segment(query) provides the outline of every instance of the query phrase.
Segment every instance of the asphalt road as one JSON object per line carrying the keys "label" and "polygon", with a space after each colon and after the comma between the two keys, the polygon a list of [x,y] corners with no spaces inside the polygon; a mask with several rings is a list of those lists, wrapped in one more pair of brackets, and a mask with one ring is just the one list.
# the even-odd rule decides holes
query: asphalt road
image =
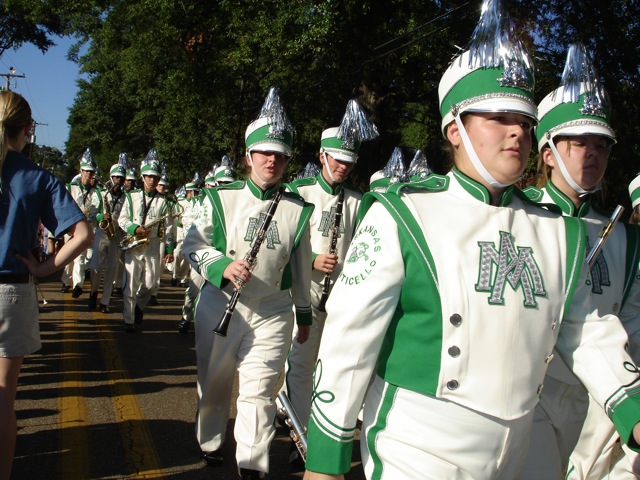
{"label": "asphalt road", "polygon": [[[233,404],[224,452],[225,460],[221,467],[209,467],[200,458],[200,450],[194,435],[194,421],[196,410],[196,374],[194,333],[180,334],[176,329],[180,316],[184,289],[169,286],[169,275],[164,273],[158,306],[147,307],[141,332],[124,333],[121,297],[113,297],[111,304],[113,314],[105,314],[87,309],[89,283],[85,282],[85,292],[78,300],[61,293],[58,276],[40,282],[41,292],[47,303],[41,304],[40,319],[43,347],[39,352],[26,358],[21,373],[17,397],[18,438],[12,480],[71,480],[135,478],[158,479],[164,478],[192,480],[209,479],[229,480],[238,478],[234,457],[233,420],[236,414]],[[290,444],[288,428],[279,428],[271,449],[269,480],[302,478],[302,471],[293,471],[287,462]],[[360,463],[355,458],[354,467],[347,480],[364,480]],[[237,396],[237,385],[231,395]]]}

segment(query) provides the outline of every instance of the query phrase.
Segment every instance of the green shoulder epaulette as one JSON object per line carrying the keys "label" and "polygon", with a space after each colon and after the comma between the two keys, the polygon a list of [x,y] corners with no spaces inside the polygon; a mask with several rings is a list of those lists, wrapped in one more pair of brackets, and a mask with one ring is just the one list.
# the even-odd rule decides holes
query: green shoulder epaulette
{"label": "green shoulder epaulette", "polygon": [[540,203],[544,192],[540,189],[531,185],[523,190],[514,187],[513,190],[514,195],[521,199],[524,202],[528,204],[533,205],[559,215],[564,215],[560,207],[553,203]]}
{"label": "green shoulder epaulette", "polygon": [[542,198],[543,198],[544,194],[543,190],[537,187],[533,186],[530,186],[520,191],[532,202],[539,203]]}
{"label": "green shoulder epaulette", "polygon": [[317,178],[315,177],[304,177],[306,178],[297,179],[292,182],[288,182],[292,185],[296,187],[300,186],[304,186],[313,185],[317,183]]}
{"label": "green shoulder epaulette", "polygon": [[246,181],[242,180],[238,180],[231,183],[217,186],[213,188],[220,190],[226,190],[224,189],[239,190],[245,187]]}
{"label": "green shoulder epaulette", "polygon": [[305,202],[304,198],[300,195],[298,193],[286,190],[285,190],[283,194],[285,196],[289,198],[298,200],[304,203],[306,203]]}
{"label": "green shoulder epaulette", "polygon": [[389,193],[393,193],[397,195],[402,190],[408,189],[419,190],[426,190],[432,192],[446,191],[448,188],[450,180],[446,175],[432,174],[422,180],[417,182],[397,183],[388,187],[386,191]]}

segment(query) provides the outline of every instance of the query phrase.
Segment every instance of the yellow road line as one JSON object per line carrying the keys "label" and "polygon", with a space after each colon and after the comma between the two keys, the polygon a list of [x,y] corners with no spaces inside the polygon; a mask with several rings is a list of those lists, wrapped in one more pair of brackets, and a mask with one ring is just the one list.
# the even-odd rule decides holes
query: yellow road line
{"label": "yellow road line", "polygon": [[131,385],[117,348],[117,345],[103,315],[98,315],[96,322],[99,327],[98,332],[100,336],[100,346],[107,369],[108,382],[111,390],[111,398],[115,410],[116,420],[119,425],[127,460],[132,474],[129,478],[143,478],[147,479],[166,478],[167,474],[162,470],[158,455],[145,422],[144,416]]}
{"label": "yellow road line", "polygon": [[61,366],[62,378],[60,386],[59,406],[60,444],[61,451],[58,478],[66,480],[84,480],[90,478],[88,434],[87,429],[88,425],[87,406],[83,394],[83,382],[81,376],[79,342],[77,336],[78,331],[75,305],[65,302],[62,325],[63,339]]}

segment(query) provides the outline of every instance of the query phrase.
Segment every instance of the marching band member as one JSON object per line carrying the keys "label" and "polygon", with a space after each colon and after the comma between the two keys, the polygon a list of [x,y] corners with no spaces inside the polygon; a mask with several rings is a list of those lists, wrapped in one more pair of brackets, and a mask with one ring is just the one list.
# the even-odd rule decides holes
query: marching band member
{"label": "marching band member", "polygon": [[172,285],[179,285],[186,288],[190,275],[190,265],[184,257],[182,253],[182,245],[184,238],[192,223],[193,211],[200,202],[198,199],[202,184],[200,173],[196,172],[192,180],[185,185],[185,198],[178,201],[183,212],[180,220],[177,224],[176,247],[174,251],[175,258],[175,262],[172,274]]}
{"label": "marching band member", "polygon": [[[183,252],[193,268],[207,280],[197,301],[195,327],[197,363],[198,407],[196,430],[203,457],[211,465],[219,465],[223,460],[220,449],[225,439],[235,369],[239,374],[239,391],[235,424],[236,460],[242,478],[259,479],[269,470],[269,446],[275,435],[274,421],[276,410],[273,395],[290,346],[294,320],[294,304],[299,328],[298,342],[303,343],[308,336],[311,319],[310,297],[311,253],[308,222],[313,208],[294,193],[283,192],[280,182],[291,153],[293,129],[282,107],[277,91],[272,88],[262,109],[261,116],[246,128],[246,163],[250,171],[248,180],[205,190],[201,217],[190,229],[183,243]],[[211,333],[225,313],[234,289],[241,291],[229,322],[225,338]],[[255,257],[248,255],[257,236],[263,242]],[[266,231],[259,231],[264,218],[272,218]]]}
{"label": "marching band member", "polygon": [[[157,192],[156,187],[161,175],[156,149],[151,149],[142,164],[140,170],[144,188],[125,193],[125,201],[118,222],[123,231],[129,235],[129,241],[125,246],[125,263],[126,279],[123,294],[123,314],[126,333],[135,332],[135,324],[142,324],[144,308],[148,303],[158,276],[161,272],[161,261],[169,262],[173,261],[173,219],[171,206],[165,197]],[[166,248],[163,256],[160,255],[159,246],[161,240],[157,234],[162,230],[166,233]]]}
{"label": "marching band member", "polygon": [[98,227],[94,239],[93,254],[90,266],[92,270],[91,277],[91,293],[89,299],[89,309],[94,310],[97,306],[97,299],[101,276],[104,271],[102,294],[99,307],[101,313],[110,313],[109,305],[116,278],[121,251],[118,244],[123,239],[123,233],[117,222],[125,197],[123,190],[123,186],[126,170],[126,154],[120,154],[119,162],[110,167],[110,181],[109,188],[103,191],[102,210],[97,216]]}
{"label": "marching band member", "polygon": [[[541,174],[542,189],[533,187],[524,191],[537,202],[556,205],[565,215],[585,219],[589,244],[593,245],[611,215],[596,208],[594,195],[600,189],[611,148],[616,141],[615,134],[610,125],[610,106],[607,95],[595,71],[592,61],[583,45],[572,45],[569,50],[561,86],[546,96],[538,107],[540,123],[536,128],[539,152],[538,170]],[[536,408],[530,445],[522,479],[561,478],[566,470],[566,479],[634,478],[640,471],[637,454],[623,446],[627,453],[617,463],[615,472],[607,476],[614,447],[619,438],[612,421],[558,354],[548,368],[540,401]],[[640,281],[637,280],[640,242],[638,228],[617,224],[591,271],[590,284],[591,295],[601,314],[608,313],[619,316],[629,336],[630,351],[636,363],[640,360]]]}
{"label": "marching band member", "polygon": [[[173,249],[174,255],[174,261],[170,263],[161,262],[159,272],[156,278],[156,281],[152,289],[150,299],[148,305],[153,306],[158,305],[157,295],[160,289],[162,273],[166,267],[171,273],[175,264],[177,229],[178,220],[173,222],[173,232],[169,237],[174,239],[174,245]],[[156,189],[159,194],[163,195],[170,206],[170,210],[176,219],[177,214],[177,201],[169,197],[169,189],[170,181],[168,172],[166,170],[166,166],[163,161],[161,165],[161,175],[157,185]],[[166,247],[166,235],[162,226],[157,234],[160,240],[158,246],[160,258],[163,258]]]}
{"label": "marching band member", "polygon": [[[80,178],[67,184],[67,189],[87,218],[95,232],[97,224],[96,218],[102,207],[102,198],[98,189],[94,188],[91,181],[95,175],[96,167],[91,151],[88,147],[80,158]],[[72,298],[78,298],[83,292],[83,286],[86,276],[85,272],[87,261],[87,250],[76,257],[73,262],[68,265],[62,276],[63,287],[61,291],[65,292],[69,290],[69,284],[73,283]],[[66,236],[65,240],[69,240]]]}
{"label": "marching band member", "polygon": [[[352,99],[342,122],[359,123],[363,133],[354,139],[354,131],[344,127],[342,135],[339,127],[323,130],[321,137],[319,159],[322,169],[316,176],[297,180],[289,185],[290,189],[315,206],[310,222],[312,253],[312,270],[311,299],[313,322],[308,340],[303,345],[296,341],[297,332],[294,328],[294,336],[286,365],[285,389],[302,425],[308,425],[311,403],[313,370],[326,317],[324,306],[330,290],[341,272],[349,245],[355,229],[356,215],[362,195],[356,190],[343,184],[357,163],[361,139],[373,139],[377,134],[375,127],[369,122],[356,101]],[[292,444],[290,463],[299,457],[299,451]],[[357,122],[355,118],[361,118],[365,121]]]}
{"label": "marching band member", "polygon": [[628,337],[616,316],[598,316],[586,285],[584,222],[549,212],[533,204],[513,185],[525,170],[532,143],[532,127],[536,121],[531,61],[523,46],[513,38],[508,19],[493,0],[484,2],[481,17],[468,50],[455,58],[438,85],[443,132],[451,148],[454,167],[446,176],[431,175],[421,182],[399,183],[382,193],[364,194],[360,220],[347,256],[347,260],[328,301],[326,323],[314,377],[314,391],[309,429],[306,480],[342,478],[351,466],[351,450],[358,412],[364,400],[364,415],[360,439],[365,473],[369,479],[430,478],[517,479],[526,453],[535,408],[554,346],[609,414],[624,440],[636,448],[640,435],[640,377],[624,347]]}

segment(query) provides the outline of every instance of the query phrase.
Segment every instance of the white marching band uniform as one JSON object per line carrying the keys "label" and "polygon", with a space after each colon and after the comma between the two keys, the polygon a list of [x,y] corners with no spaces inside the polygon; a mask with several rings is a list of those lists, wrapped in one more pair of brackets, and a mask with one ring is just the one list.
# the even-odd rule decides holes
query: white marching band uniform
{"label": "white marching band uniform", "polygon": [[275,434],[274,420],[276,411],[273,395],[290,346],[294,320],[294,305],[297,323],[311,324],[310,298],[311,252],[308,221],[313,207],[294,194],[284,193],[269,227],[250,280],[242,290],[228,328],[227,339],[211,333],[223,314],[234,288],[222,275],[229,263],[243,258],[248,251],[260,222],[276,190],[272,188],[264,192],[249,179],[213,189],[205,189],[201,217],[189,231],[183,243],[183,253],[195,270],[207,280],[197,300],[195,325],[198,381],[198,411],[196,421],[197,438],[203,452],[218,450],[225,439],[235,369],[239,371],[239,392],[235,425],[236,459],[239,467],[269,472],[269,445]]}
{"label": "white marching band uniform", "polygon": [[391,479],[406,478],[515,479],[524,459],[534,412],[554,346],[607,412],[626,442],[640,417],[639,376],[624,348],[628,338],[617,317],[597,315],[586,281],[584,224],[579,220],[555,215],[528,203],[514,186],[505,188],[498,206],[491,206],[487,189],[455,169],[446,176],[433,175],[400,193],[366,194],[363,199],[364,219],[359,223],[343,270],[327,303],[328,316],[314,376],[314,390],[308,442],[307,470],[342,474],[350,469],[351,451],[357,416],[364,399],[365,408],[361,440],[364,469],[368,478]]}
{"label": "white marching band uniform", "polygon": [[[67,184],[67,189],[85,215],[95,233],[97,225],[97,215],[102,211],[102,197],[98,188],[86,186],[79,182],[73,181]],[[77,286],[82,287],[85,280],[85,271],[87,260],[87,251],[84,251],[63,269],[62,278],[62,283],[68,286],[76,287]],[[65,241],[69,238],[66,234]]]}
{"label": "white marching band uniform", "polygon": [[[551,478],[566,468],[566,478],[578,480],[623,479],[636,478],[630,459],[636,463],[636,473],[640,465],[638,455],[626,446],[622,446],[626,454],[617,461],[614,470],[609,473],[613,449],[619,437],[614,425],[600,405],[587,391],[581,382],[558,355],[548,368],[540,404],[536,408],[534,431],[522,479]],[[591,295],[601,314],[611,314],[619,317],[628,335],[629,351],[635,363],[640,362],[640,284],[638,267],[640,259],[640,230],[635,225],[616,224],[593,268],[585,288],[591,289]],[[586,226],[588,244],[593,245],[603,227],[609,220],[609,216],[597,210],[587,201],[578,208],[549,180],[543,189],[532,187],[524,190],[528,197],[541,204],[552,204],[560,208],[563,214],[583,219]],[[540,471],[540,465],[547,465],[553,460],[549,472]]]}
{"label": "white marching band uniform", "polygon": [[[342,220],[335,254],[338,256],[338,265],[332,275],[332,286],[339,275],[355,229],[356,215],[362,196],[359,192],[342,184],[332,187],[323,177],[321,172],[315,177],[300,179],[288,185],[291,190],[303,197],[305,201],[316,205],[310,220],[312,263],[317,255],[329,252],[336,208],[340,191],[345,190],[342,212]],[[308,340],[302,344],[296,342],[297,329],[294,329],[292,345],[287,360],[285,373],[286,377],[285,389],[302,425],[308,425],[311,403],[313,370],[317,356],[327,312],[322,312],[317,309],[322,293],[326,273],[316,270],[311,271],[311,300],[313,321]]]}
{"label": "white marching band uniform", "polygon": [[[103,219],[108,208],[116,234],[112,239],[109,239],[107,233],[101,228],[96,228],[95,232],[93,248],[93,254],[90,262],[91,274],[91,292],[97,292],[100,284],[101,275],[104,271],[103,280],[103,288],[100,302],[102,305],[109,306],[114,284],[119,265],[122,252],[119,247],[119,243],[124,236],[124,234],[117,221],[125,199],[125,195],[121,188],[115,196],[112,189],[102,191],[102,208],[96,219],[98,226]],[[104,207],[107,202],[109,207]]]}
{"label": "white marching band uniform", "polygon": [[129,250],[125,252],[125,265],[126,277],[123,295],[123,315],[125,324],[134,324],[134,314],[136,305],[141,311],[148,304],[158,277],[161,273],[162,258],[160,250],[161,239],[158,234],[163,231],[166,248],[164,254],[172,254],[174,229],[171,203],[163,195],[154,191],[149,195],[142,189],[137,189],[125,193],[125,200],[119,217],[118,223],[124,232],[133,236],[137,227],[147,225],[165,216],[164,220],[151,229],[148,244]]}

